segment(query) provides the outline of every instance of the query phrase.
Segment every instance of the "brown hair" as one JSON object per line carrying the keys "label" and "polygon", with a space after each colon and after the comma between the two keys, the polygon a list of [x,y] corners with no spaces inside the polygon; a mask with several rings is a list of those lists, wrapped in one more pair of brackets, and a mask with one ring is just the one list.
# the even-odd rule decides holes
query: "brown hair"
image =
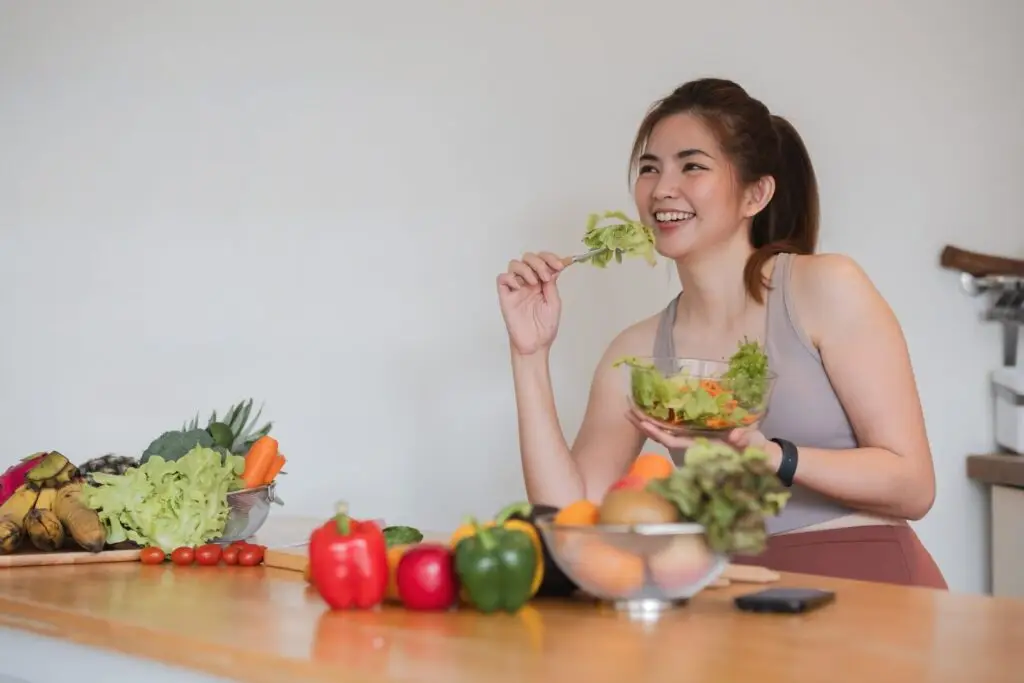
{"label": "brown hair", "polygon": [[785,252],[809,254],[816,250],[819,228],[819,200],[816,176],[806,147],[795,129],[786,119],[772,114],[762,102],[750,96],[741,86],[729,80],[706,78],[685,83],[666,97],[654,103],[639,126],[631,154],[631,179],[656,124],[668,116],[685,113],[696,115],[710,128],[734,167],[740,183],[747,185],[766,175],[774,176],[776,187],[773,197],[765,208],[753,218],[749,239],[755,251],[744,266],[744,281],[748,292],[759,304],[764,302],[763,292],[769,285],[762,274],[765,263],[774,255]]}

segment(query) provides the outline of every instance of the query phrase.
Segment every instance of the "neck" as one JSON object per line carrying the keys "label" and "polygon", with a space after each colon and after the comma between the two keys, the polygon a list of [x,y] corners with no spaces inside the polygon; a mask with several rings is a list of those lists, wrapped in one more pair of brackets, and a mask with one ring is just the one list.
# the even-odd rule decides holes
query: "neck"
{"label": "neck", "polygon": [[740,319],[753,303],[746,290],[743,273],[746,262],[753,250],[745,238],[741,237],[694,256],[677,261],[677,271],[685,294],[681,299],[678,314],[688,326],[697,325],[703,328],[726,329],[732,326]]}

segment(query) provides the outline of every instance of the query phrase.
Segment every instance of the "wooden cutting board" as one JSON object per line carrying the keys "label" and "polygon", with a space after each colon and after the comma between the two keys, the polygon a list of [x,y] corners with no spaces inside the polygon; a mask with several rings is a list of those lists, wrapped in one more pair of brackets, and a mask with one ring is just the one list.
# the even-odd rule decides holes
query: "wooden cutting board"
{"label": "wooden cutting board", "polygon": [[82,551],[58,551],[45,553],[34,551],[21,551],[8,555],[0,555],[0,568],[86,564],[122,562],[131,562],[139,560],[141,549],[129,549],[127,550],[108,550],[97,553],[93,553]]}
{"label": "wooden cutting board", "polygon": [[302,545],[296,547],[274,548],[267,548],[264,553],[264,566],[300,572],[304,572],[308,564],[308,545]]}
{"label": "wooden cutting board", "polygon": [[[308,543],[285,547],[267,547],[264,553],[264,566],[300,572],[305,572],[308,565]],[[423,531],[423,543],[446,543],[452,534],[432,531]]]}

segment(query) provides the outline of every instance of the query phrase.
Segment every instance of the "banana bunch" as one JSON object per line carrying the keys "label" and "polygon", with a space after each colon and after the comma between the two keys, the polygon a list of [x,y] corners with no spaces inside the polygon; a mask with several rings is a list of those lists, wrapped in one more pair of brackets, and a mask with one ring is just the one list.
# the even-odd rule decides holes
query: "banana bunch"
{"label": "banana bunch", "polygon": [[50,552],[63,548],[68,536],[80,547],[91,552],[101,552],[106,542],[106,531],[97,514],[82,503],[80,496],[82,484],[75,466],[63,455],[55,451],[46,454],[26,475],[25,481],[0,508],[0,555],[16,552],[26,539],[39,551]]}

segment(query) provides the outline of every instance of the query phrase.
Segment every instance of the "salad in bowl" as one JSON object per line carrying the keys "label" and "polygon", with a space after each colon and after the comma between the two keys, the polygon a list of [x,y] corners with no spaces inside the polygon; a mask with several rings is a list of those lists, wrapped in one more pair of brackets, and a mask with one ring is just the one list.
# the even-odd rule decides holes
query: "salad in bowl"
{"label": "salad in bowl", "polygon": [[765,415],[776,377],[769,369],[767,356],[758,342],[744,339],[728,361],[716,361],[690,358],[629,356],[616,361],[615,366],[625,368],[629,402],[632,408],[671,434],[690,436],[719,436],[735,428],[756,427]]}

